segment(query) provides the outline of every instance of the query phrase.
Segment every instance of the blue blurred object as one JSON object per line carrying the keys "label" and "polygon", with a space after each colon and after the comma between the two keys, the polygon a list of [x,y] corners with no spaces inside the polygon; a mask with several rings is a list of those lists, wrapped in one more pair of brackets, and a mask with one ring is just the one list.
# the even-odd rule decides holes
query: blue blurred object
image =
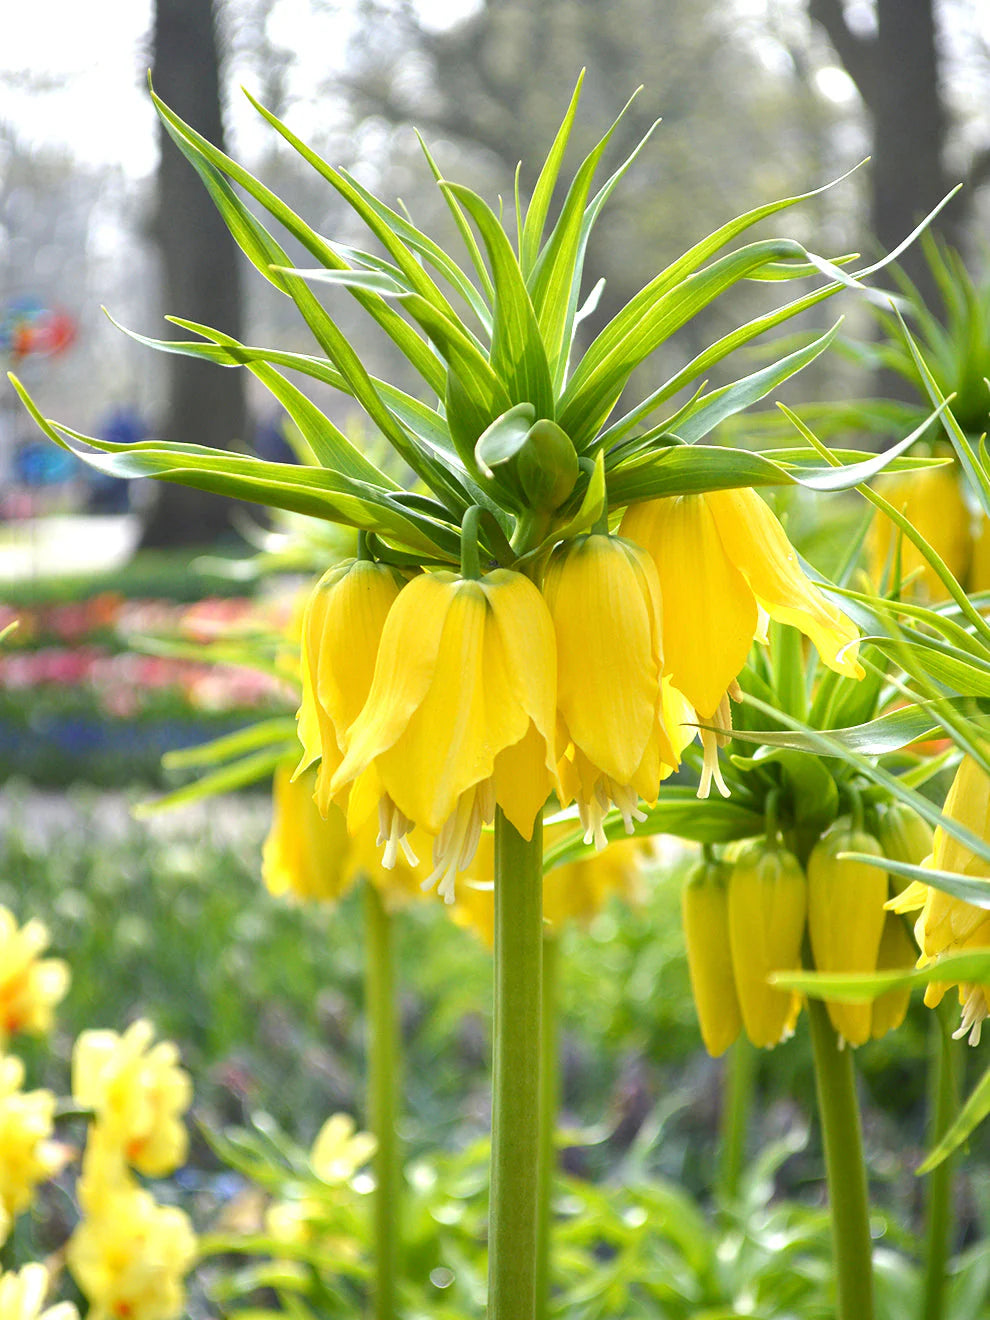
{"label": "blue blurred object", "polygon": [[[127,513],[130,507],[131,483],[124,479],[116,478],[94,469],[87,469],[88,496],[87,507],[89,512],[104,514]],[[138,411],[133,406],[120,406],[108,411],[98,425],[95,432],[99,438],[118,444],[129,445],[147,439],[148,429]]]}
{"label": "blue blurred object", "polygon": [[81,464],[77,459],[66,451],[47,443],[27,442],[18,448],[13,457],[13,469],[15,481],[19,484],[34,488],[53,485],[70,480],[80,472]]}

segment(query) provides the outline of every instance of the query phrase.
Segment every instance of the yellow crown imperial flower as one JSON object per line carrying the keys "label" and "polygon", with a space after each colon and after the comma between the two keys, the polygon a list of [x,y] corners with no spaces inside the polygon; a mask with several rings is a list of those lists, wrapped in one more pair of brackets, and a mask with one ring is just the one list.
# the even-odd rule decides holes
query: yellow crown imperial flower
{"label": "yellow crown imperial flower", "polygon": [[367,698],[384,623],[404,581],[391,566],[361,559],[345,561],[326,571],[313,590],[303,615],[301,657],[302,701],[298,716],[298,730],[303,749],[300,771],[321,759],[316,784],[316,799],[322,815],[328,815],[332,779],[343,758],[347,734]]}
{"label": "yellow crown imperial flower", "polygon": [[688,872],[682,894],[682,913],[690,981],[703,1041],[709,1054],[716,1057],[724,1053],[738,1036],[742,1022],[733,969],[729,928],[727,883],[729,869],[724,862],[702,859]]}
{"label": "yellow crown imperial flower", "polygon": [[349,732],[347,751],[331,785],[334,794],[350,784],[348,826],[355,833],[377,803],[385,866],[394,861],[396,845],[414,824],[434,837],[433,868],[424,885],[436,884],[445,901],[454,901],[454,876],[471,862],[483,824],[493,820],[496,803],[522,837],[531,838],[535,820],[552,788],[556,658],[552,623],[540,593],[524,575],[500,568],[475,580],[445,571],[420,575],[404,587],[386,619],[368,699]]}
{"label": "yellow crown imperial flower", "polygon": [[[813,641],[825,665],[842,674],[860,679],[864,672],[856,660],[858,632],[852,622],[827,600],[800,568],[796,555],[776,517],[755,491],[745,488],[647,500],[628,507],[619,531],[647,549],[657,566],[664,609],[664,648],[666,672],[703,721],[716,717],[723,728],[732,723],[726,696],[744,665],[752,641],[762,633],[761,614],[796,627]],[[706,729],[702,734],[707,769],[725,792],[716,771],[716,735]]]}
{"label": "yellow crown imperial flower", "polygon": [[[921,909],[914,931],[921,952],[917,966],[924,967],[936,964],[945,954],[990,947],[990,912],[916,881],[888,904],[897,913]],[[965,755],[957,770],[943,808],[944,815],[971,830],[979,838],[990,841],[990,778],[973,758]],[[934,869],[959,873],[973,879],[990,879],[990,864],[939,826],[934,832],[932,856],[923,863]],[[984,1019],[990,1014],[990,985],[979,983],[957,983],[962,1019],[955,1038],[968,1036],[971,1044],[979,1044]],[[932,1008],[940,1002],[951,983],[930,982],[926,988],[924,1000]]]}
{"label": "yellow crown imperial flower", "polygon": [[744,846],[733,859],[728,884],[728,922],[736,990],[746,1034],[754,1045],[769,1049],[792,1035],[800,1007],[800,997],[792,992],[778,989],[767,982],[771,973],[799,969],[807,906],[807,885],[800,863],[793,854],[762,839]]}
{"label": "yellow crown imperial flower", "polygon": [[[878,952],[877,971],[903,971],[911,968],[915,962],[917,950],[909,935],[902,917],[887,911]],[[878,996],[872,1003],[871,1024],[871,1036],[876,1039],[899,1027],[906,1016],[910,1001],[911,986],[901,986],[890,990]]]}
{"label": "yellow crown imperial flower", "polygon": [[179,1208],[158,1205],[148,1192],[131,1183],[124,1183],[108,1194],[100,1213],[83,1218],[67,1244],[67,1261],[71,1272],[90,1303],[87,1320],[178,1320],[185,1303],[184,1277],[194,1262],[198,1246],[188,1218]]}
{"label": "yellow crown imperial flower", "polygon": [[5,1320],[79,1320],[78,1311],[74,1304],[67,1302],[58,1303],[42,1310],[50,1284],[47,1268],[39,1263],[30,1263],[17,1272],[13,1271],[0,1274],[0,1316]]}
{"label": "yellow crown imperial flower", "polygon": [[[840,858],[838,854],[854,852],[882,856],[880,846],[872,836],[853,826],[850,818],[839,817],[814,847],[808,861],[808,929],[816,969],[821,972],[875,972],[885,923],[884,906],[888,896],[888,876],[883,870],[866,863]],[[873,1009],[871,1001],[848,1003],[825,1001],[834,1030],[850,1045],[859,1046],[871,1037]]]}
{"label": "yellow crown imperial flower", "polygon": [[310,770],[295,778],[291,766],[284,764],[277,766],[273,778],[273,811],[271,828],[262,846],[262,878],[270,893],[276,896],[290,895],[301,900],[337,900],[349,888],[354,876],[347,864],[350,844],[344,813],[336,804],[330,802],[324,819],[314,801],[315,776]]}
{"label": "yellow crown imperial flower", "polygon": [[189,1140],[182,1118],[192,1099],[189,1076],[179,1065],[178,1048],[171,1042],[165,1041],[152,1045],[154,1030],[149,1022],[139,1019],[122,1035],[104,1030],[83,1032],[76,1041],[72,1063],[73,1097],[80,1106],[95,1111],[97,1124],[104,1138],[118,1147],[129,1164],[150,1177],[170,1173],[184,1162]]}
{"label": "yellow crown imperial flower", "polygon": [[604,534],[592,534],[564,543],[552,553],[542,588],[555,629],[557,646],[558,708],[563,740],[571,746],[559,765],[561,797],[565,802],[576,798],[587,841],[604,848],[603,818],[614,804],[623,816],[627,832],[632,832],[634,821],[645,819],[637,804],[639,796],[651,804],[657,800],[661,777],[680,762],[666,725],[663,696],[662,601],[655,567],[647,554],[633,542]]}
{"label": "yellow crown imperial flower", "polygon": [[[894,508],[903,513],[928,544],[940,557],[959,582],[963,581],[969,565],[972,543],[970,514],[954,464],[915,472],[895,473],[877,480],[876,489]],[[931,600],[945,599],[947,589],[912,541],[905,537],[885,513],[878,510],[870,525],[868,543],[871,577],[878,586],[893,567],[894,556],[899,552],[901,578],[916,575],[909,590]]]}
{"label": "yellow crown imperial flower", "polygon": [[14,917],[6,907],[0,906],[0,1048],[15,1033],[43,1034],[51,1028],[54,1005],[64,996],[69,983],[69,970],[64,961],[57,959],[41,959],[39,955],[49,943],[48,931],[40,921],[32,919],[19,928]]}
{"label": "yellow crown imperial flower", "polygon": [[[628,903],[640,900],[643,863],[649,851],[650,839],[629,838],[610,841],[607,847],[545,871],[543,882],[543,917],[547,926],[556,933],[568,920],[590,923],[613,894]],[[490,949],[494,942],[494,840],[491,832],[484,832],[473,861],[465,874],[466,883],[460,885],[451,914],[456,924],[471,929]],[[576,821],[562,820],[544,826],[544,851],[574,832]]]}
{"label": "yellow crown imperial flower", "polygon": [[31,1204],[36,1186],[54,1173],[62,1162],[58,1148],[51,1139],[56,1102],[54,1094],[48,1090],[22,1091],[26,1070],[18,1058],[0,1056],[0,1203],[8,1224]]}

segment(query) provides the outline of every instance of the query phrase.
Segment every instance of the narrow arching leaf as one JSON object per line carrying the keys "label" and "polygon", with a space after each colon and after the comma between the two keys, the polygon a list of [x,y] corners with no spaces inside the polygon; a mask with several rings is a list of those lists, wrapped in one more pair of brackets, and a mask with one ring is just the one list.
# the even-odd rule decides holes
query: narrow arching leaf
{"label": "narrow arching leaf", "polygon": [[990,980],[990,948],[984,951],[947,954],[932,965],[922,968],[862,973],[822,973],[811,971],[782,971],[771,974],[770,981],[781,988],[792,989],[815,998],[825,998],[845,1002],[861,1002],[873,999],[891,989],[906,986],[926,985],[932,982],[980,982]]}
{"label": "narrow arching leaf", "polygon": [[461,185],[447,184],[443,188],[458,200],[476,224],[487,251],[496,290],[490,364],[509,396],[510,404],[532,403],[538,418],[554,419],[555,402],[549,367],[539,325],[517,260],[505,231],[495,215],[479,195]]}
{"label": "narrow arching leaf", "polygon": [[131,809],[136,818],[142,819],[210,797],[234,791],[269,777],[280,762],[296,752],[296,747],[288,741],[282,745],[270,747],[229,764],[178,789],[153,799],[138,804]]}
{"label": "narrow arching leaf", "polygon": [[[870,865],[877,865],[889,872],[910,880],[916,880],[942,891],[974,907],[990,911],[990,880],[976,879],[954,872],[887,859],[868,860],[868,854],[849,853],[849,858]],[[990,968],[990,951],[986,956]]]}
{"label": "narrow arching leaf", "polygon": [[990,1113],[990,1068],[988,1068],[969,1095],[953,1122],[940,1140],[917,1169],[918,1174],[930,1173],[967,1140],[976,1128]]}
{"label": "narrow arching leaf", "polygon": [[[877,756],[900,750],[914,742],[931,737],[940,732],[940,725],[933,711],[924,706],[907,706],[851,728],[829,730],[827,736],[836,747],[864,756]],[[742,741],[769,747],[787,748],[805,753],[823,754],[821,744],[822,733],[816,730],[803,733],[798,729],[777,732],[770,730],[751,731],[736,729],[732,734]]]}
{"label": "narrow arching leaf", "polygon": [[283,747],[287,744],[291,750],[297,741],[295,720],[290,717],[281,716],[256,722],[240,730],[192,747],[178,749],[165,753],[162,758],[162,766],[168,770],[217,765],[263,748]]}
{"label": "narrow arching leaf", "polygon": [[527,280],[536,263],[540,250],[546,218],[557,182],[576,114],[586,70],[581,69],[569,105],[536,182],[521,235],[519,257],[520,265],[524,276]]}

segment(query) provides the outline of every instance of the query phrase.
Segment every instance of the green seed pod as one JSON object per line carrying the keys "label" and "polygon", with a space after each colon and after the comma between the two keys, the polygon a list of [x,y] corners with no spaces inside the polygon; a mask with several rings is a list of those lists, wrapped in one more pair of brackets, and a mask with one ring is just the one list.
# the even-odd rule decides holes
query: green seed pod
{"label": "green seed pod", "polygon": [[[888,896],[888,876],[882,869],[860,862],[839,859],[839,854],[853,852],[882,857],[881,847],[874,837],[854,828],[849,817],[838,818],[812,850],[807,869],[808,889],[808,926],[815,966],[821,972],[875,972],[886,913],[883,906]],[[872,1003],[866,999],[862,1003],[826,1002],[832,1025],[848,1044],[858,1046],[870,1038],[872,1023]]]}
{"label": "green seed pod", "polygon": [[790,1035],[800,1008],[800,997],[790,991],[780,990],[767,983],[771,972],[799,969],[807,906],[807,888],[804,874],[795,855],[762,839],[746,845],[735,858],[728,884],[728,913],[730,940],[737,995],[747,1036],[757,1047],[772,1048]]}
{"label": "green seed pod", "polygon": [[691,985],[703,1041],[709,1054],[716,1057],[724,1053],[735,1040],[742,1025],[733,972],[728,923],[727,881],[728,867],[717,861],[701,860],[688,873],[682,895],[682,913]]}

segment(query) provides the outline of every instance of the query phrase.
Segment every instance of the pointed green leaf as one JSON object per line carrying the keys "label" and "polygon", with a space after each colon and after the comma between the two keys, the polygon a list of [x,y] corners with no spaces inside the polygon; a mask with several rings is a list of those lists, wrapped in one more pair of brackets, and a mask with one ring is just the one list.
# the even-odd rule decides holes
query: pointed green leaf
{"label": "pointed green leaf", "polygon": [[539,254],[547,215],[557,182],[576,114],[586,70],[581,69],[568,108],[536,182],[522,231],[519,259],[523,275],[527,278],[535,265]]}
{"label": "pointed green leaf", "polygon": [[495,289],[494,319],[491,352],[491,366],[509,396],[510,404],[529,402],[535,407],[537,418],[554,419],[555,401],[546,354],[535,313],[517,260],[507,236],[498,219],[480,196],[462,185],[446,184],[444,188],[460,202],[476,224],[489,257]]}
{"label": "pointed green leaf", "polygon": [[269,777],[279,763],[298,751],[298,741],[294,740],[244,757],[171,792],[138,804],[132,808],[132,814],[140,820],[210,797],[231,792]]}
{"label": "pointed green leaf", "polygon": [[968,1139],[976,1128],[990,1113],[990,1068],[988,1068],[967,1098],[955,1119],[940,1140],[917,1169],[918,1174],[929,1174]]}
{"label": "pointed green leaf", "polygon": [[218,764],[260,749],[288,744],[291,748],[297,741],[295,720],[290,717],[279,716],[256,722],[240,730],[192,747],[184,748],[165,753],[162,758],[162,766],[168,770],[192,768]]}

